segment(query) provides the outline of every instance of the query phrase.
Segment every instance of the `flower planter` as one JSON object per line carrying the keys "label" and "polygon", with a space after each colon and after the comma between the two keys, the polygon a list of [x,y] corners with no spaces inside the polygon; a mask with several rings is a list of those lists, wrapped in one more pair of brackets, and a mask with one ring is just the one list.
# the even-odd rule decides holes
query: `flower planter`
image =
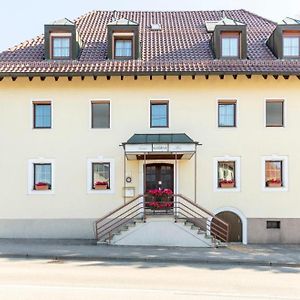
{"label": "flower planter", "polygon": [[49,185],[35,185],[35,190],[49,190]]}
{"label": "flower planter", "polygon": [[96,185],[94,186],[95,190],[107,190],[108,185]]}
{"label": "flower planter", "polygon": [[267,184],[268,187],[273,187],[277,188],[278,187],[282,187],[281,183],[269,182]]}
{"label": "flower planter", "polygon": [[220,183],[220,187],[223,188],[234,188],[234,184],[235,185],[232,181],[232,183]]}

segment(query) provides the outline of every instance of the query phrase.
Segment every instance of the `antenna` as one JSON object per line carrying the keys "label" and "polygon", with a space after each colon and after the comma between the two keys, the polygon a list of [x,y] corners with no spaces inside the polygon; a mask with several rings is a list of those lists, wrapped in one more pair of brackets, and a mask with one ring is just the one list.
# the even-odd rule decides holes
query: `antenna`
{"label": "antenna", "polygon": [[113,12],[112,21],[116,21],[116,16],[115,16],[117,12],[115,9]]}

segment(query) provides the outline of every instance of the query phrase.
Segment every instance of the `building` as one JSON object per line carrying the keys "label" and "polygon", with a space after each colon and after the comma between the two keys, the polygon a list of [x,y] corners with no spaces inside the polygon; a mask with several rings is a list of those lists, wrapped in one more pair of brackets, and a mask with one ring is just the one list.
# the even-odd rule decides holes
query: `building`
{"label": "building", "polygon": [[23,43],[0,54],[0,202],[0,238],[94,238],[95,221],[137,196],[155,188],[171,189],[174,194],[182,194],[230,224],[230,240],[246,243],[300,243],[300,186],[297,182],[300,165],[300,143],[298,139],[300,101],[300,21],[288,18],[278,24],[244,10],[225,11],[161,12],[121,12],[93,11],[73,21],[66,19],[45,25],[43,35]]}

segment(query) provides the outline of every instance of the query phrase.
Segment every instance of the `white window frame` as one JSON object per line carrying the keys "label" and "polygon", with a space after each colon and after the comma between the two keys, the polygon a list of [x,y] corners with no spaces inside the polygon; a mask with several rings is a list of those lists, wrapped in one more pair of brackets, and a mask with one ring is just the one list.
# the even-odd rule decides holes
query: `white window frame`
{"label": "white window frame", "polygon": [[[240,166],[240,162],[241,160],[239,156],[232,156],[224,155],[226,156],[219,157],[215,157],[213,160],[213,171],[214,169],[213,176],[213,188],[214,192],[240,192],[241,190]],[[229,161],[227,162],[234,161],[235,163],[235,187],[233,188],[220,188],[218,182],[218,162],[220,162],[221,161]]]}
{"label": "white window frame", "polygon": [[[87,193],[90,194],[114,194],[115,192],[115,160],[113,159],[107,159],[101,156],[98,157],[93,159],[88,159],[87,162]],[[110,165],[110,189],[104,190],[96,190],[92,188],[92,164],[94,163],[109,163]]]}
{"label": "white window frame", "polygon": [[[288,190],[288,156],[283,156],[274,154],[274,155],[267,156],[263,156],[262,159],[262,174],[261,178],[262,186],[262,190],[266,192],[287,192]],[[274,188],[266,187],[265,182],[265,162],[267,161],[282,161],[282,176],[283,186]]]}
{"label": "white window frame", "polygon": [[[28,194],[33,195],[35,194],[40,195],[45,195],[54,194],[55,192],[55,160],[53,159],[39,158],[35,158],[37,159],[32,159],[28,160]],[[51,190],[35,190],[33,189],[34,181],[34,164],[51,164]]]}
{"label": "white window frame", "polygon": [[[218,129],[225,130],[234,130],[238,128],[239,126],[239,110],[238,99],[234,98],[226,98],[220,97],[216,99],[216,126]],[[236,107],[235,108],[235,125],[237,126],[229,127],[224,126],[226,127],[219,126],[219,103],[222,102],[230,102],[235,103]]]}
{"label": "white window frame", "polygon": [[[100,97],[99,98],[91,99],[89,103],[89,129],[93,131],[98,130],[105,131],[103,130],[108,130],[112,129],[112,103],[111,99],[108,99]],[[105,102],[109,102],[109,107],[110,107],[109,111],[110,115],[109,122],[109,127],[107,128],[93,128],[92,125],[92,106],[93,102],[103,102],[101,101]]]}
{"label": "white window frame", "polygon": [[[264,127],[268,129],[270,128],[277,129],[277,130],[281,128],[286,128],[287,126],[287,100],[283,97],[273,97],[271,98],[266,98],[264,101]],[[266,119],[267,119],[266,116],[267,108],[266,110],[267,104],[267,102],[272,102],[272,101],[276,102],[277,101],[282,101],[283,103],[283,126],[267,126]]]}
{"label": "white window frame", "polygon": [[[44,131],[51,130],[54,128],[54,117],[53,119],[54,109],[53,100],[44,98],[39,98],[35,99],[31,99],[30,104],[30,126],[32,130],[40,131]],[[39,103],[50,103],[51,107],[51,127],[49,128],[35,128],[34,125],[34,104]]]}

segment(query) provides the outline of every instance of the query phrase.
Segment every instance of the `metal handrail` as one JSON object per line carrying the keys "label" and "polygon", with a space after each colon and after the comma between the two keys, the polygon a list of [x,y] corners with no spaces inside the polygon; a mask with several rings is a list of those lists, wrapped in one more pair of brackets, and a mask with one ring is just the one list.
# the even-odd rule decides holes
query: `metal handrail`
{"label": "metal handrail", "polygon": [[[172,207],[163,207],[159,209],[173,212],[176,221],[181,215],[182,217],[196,226],[201,230],[207,232],[215,238],[225,242],[228,242],[229,232],[229,225],[225,222],[207,210],[181,194],[175,194],[168,197],[167,199],[173,199],[173,201],[163,201],[164,204],[171,203]],[[96,235],[96,239],[100,240],[107,236],[111,238],[112,232],[129,223],[133,220],[139,217],[145,221],[146,214],[148,214],[147,209],[152,208],[146,205],[154,201],[148,201],[144,198],[150,195],[144,194],[136,197],[127,203],[117,208],[95,222]],[[140,201],[141,197],[144,200]],[[156,211],[156,208],[152,209]]]}

